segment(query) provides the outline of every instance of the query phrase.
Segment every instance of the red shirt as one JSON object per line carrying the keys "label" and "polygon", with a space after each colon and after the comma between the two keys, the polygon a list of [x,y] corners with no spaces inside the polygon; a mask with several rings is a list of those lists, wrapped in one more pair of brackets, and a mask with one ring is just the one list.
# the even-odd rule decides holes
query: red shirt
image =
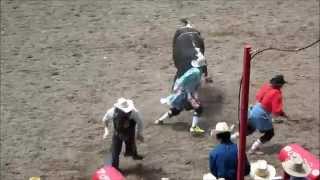
{"label": "red shirt", "polygon": [[259,90],[256,95],[256,101],[260,103],[262,103],[261,104],[265,110],[275,115],[283,115],[283,114],[282,93],[280,89],[272,87],[269,83],[265,83]]}

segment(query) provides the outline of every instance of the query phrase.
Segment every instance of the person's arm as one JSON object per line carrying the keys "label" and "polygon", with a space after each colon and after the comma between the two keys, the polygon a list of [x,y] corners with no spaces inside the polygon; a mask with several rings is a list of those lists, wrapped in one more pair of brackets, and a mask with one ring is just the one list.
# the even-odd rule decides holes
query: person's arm
{"label": "person's arm", "polygon": [[205,65],[203,69],[204,73],[204,79],[206,83],[212,83],[213,81],[213,79],[208,75],[207,64],[206,67]]}
{"label": "person's arm", "polygon": [[213,152],[211,151],[209,155],[209,165],[210,171],[216,178],[217,176],[217,169],[215,161],[216,161],[216,156],[215,152]]}
{"label": "person's arm", "polygon": [[275,116],[282,116],[287,118],[288,117],[286,113],[283,111],[283,107],[282,96],[280,93],[277,93],[274,98],[272,102],[272,114]]}
{"label": "person's arm", "polygon": [[102,122],[104,122],[105,126],[108,126],[108,122],[111,118],[111,114],[114,114],[110,111],[112,110],[110,108],[105,114],[103,118],[102,117]]}
{"label": "person's arm", "polygon": [[193,93],[188,93],[188,100],[192,106],[192,107],[196,109],[200,106],[200,102],[198,98],[199,98],[198,96],[198,92],[196,91],[192,94]]}
{"label": "person's arm", "polygon": [[176,81],[174,84],[173,88],[173,92],[177,92],[182,89],[182,87],[180,82]]}
{"label": "person's arm", "polygon": [[113,118],[114,110],[114,108],[112,108],[108,110],[104,116],[102,120],[103,121],[105,126],[104,131],[103,139],[105,139],[108,135],[109,134],[108,125],[109,121]]}
{"label": "person's arm", "polygon": [[206,79],[208,78],[208,73],[207,66],[206,64],[203,68],[203,72]]}
{"label": "person's arm", "polygon": [[132,113],[132,117],[135,122],[136,122],[137,126],[137,138],[142,141],[143,141],[143,123],[141,115],[139,112],[140,111],[134,110]]}
{"label": "person's arm", "polygon": [[256,95],[256,102],[261,102],[266,93],[270,88],[270,85],[268,83],[264,83],[266,84],[263,84],[257,92]]}
{"label": "person's arm", "polygon": [[193,94],[193,97],[197,100],[195,101],[199,101],[199,94],[197,89]]}

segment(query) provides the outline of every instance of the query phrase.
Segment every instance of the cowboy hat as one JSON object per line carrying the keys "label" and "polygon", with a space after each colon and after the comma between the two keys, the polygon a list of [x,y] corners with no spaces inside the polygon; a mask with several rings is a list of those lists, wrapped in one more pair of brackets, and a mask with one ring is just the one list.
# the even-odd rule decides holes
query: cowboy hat
{"label": "cowboy hat", "polygon": [[210,173],[205,174],[203,176],[203,180],[217,180],[215,176]]}
{"label": "cowboy hat", "polygon": [[203,175],[203,180],[226,180],[223,178],[219,178],[217,179],[213,174],[209,173]]}
{"label": "cowboy hat", "polygon": [[274,85],[280,86],[288,82],[284,80],[284,76],[282,75],[277,75],[273,77],[270,81],[271,84]]}
{"label": "cowboy hat", "polygon": [[254,180],[269,180],[276,176],[276,171],[274,167],[271,165],[266,162],[268,161],[263,160],[259,160],[251,164],[251,168],[250,175]]}
{"label": "cowboy hat", "polygon": [[115,107],[126,113],[128,113],[135,109],[133,101],[129,99],[126,99],[122,97],[121,98],[120,97],[114,105],[114,107]]}
{"label": "cowboy hat", "polygon": [[215,129],[212,129],[211,134],[211,135],[223,133],[227,132],[231,132],[231,130],[227,123],[225,122],[218,122],[216,125]]}
{"label": "cowboy hat", "polygon": [[309,165],[304,161],[300,155],[296,154],[294,155],[293,155],[287,160],[282,163],[282,166],[285,172],[290,175],[296,177],[305,177],[310,173],[311,169]]}
{"label": "cowboy hat", "polygon": [[206,61],[204,57],[203,56],[197,59],[198,60],[193,60],[191,61],[191,65],[194,67],[201,67],[206,65]]}

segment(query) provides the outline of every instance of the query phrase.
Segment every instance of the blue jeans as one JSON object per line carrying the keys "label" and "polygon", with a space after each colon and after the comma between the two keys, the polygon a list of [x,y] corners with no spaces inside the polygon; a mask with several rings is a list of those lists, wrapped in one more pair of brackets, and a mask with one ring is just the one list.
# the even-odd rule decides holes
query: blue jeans
{"label": "blue jeans", "polygon": [[271,113],[267,112],[261,105],[260,103],[257,103],[251,110],[249,113],[249,122],[253,128],[257,129],[260,131],[267,131],[273,129]]}

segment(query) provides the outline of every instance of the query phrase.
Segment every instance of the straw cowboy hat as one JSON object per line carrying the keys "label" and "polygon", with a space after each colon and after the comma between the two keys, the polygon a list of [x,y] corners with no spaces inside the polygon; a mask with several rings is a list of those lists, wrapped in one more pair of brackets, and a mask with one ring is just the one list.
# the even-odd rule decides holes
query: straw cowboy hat
{"label": "straw cowboy hat", "polygon": [[298,177],[306,177],[311,171],[311,169],[309,165],[302,159],[300,155],[295,154],[295,155],[292,156],[287,160],[282,163],[282,166],[285,172],[291,176]]}
{"label": "straw cowboy hat", "polygon": [[218,134],[227,132],[231,132],[231,129],[226,122],[218,122],[216,125],[215,129],[212,129],[211,132],[211,136]]}
{"label": "straw cowboy hat", "polygon": [[201,57],[196,60],[193,60],[191,61],[191,65],[194,67],[201,67],[206,65],[206,61],[204,57]]}
{"label": "straw cowboy hat", "polygon": [[135,109],[133,101],[129,99],[126,99],[122,97],[121,98],[120,97],[114,105],[114,107],[115,107],[121,110],[126,113],[128,113]]}
{"label": "straw cowboy hat", "polygon": [[268,161],[263,160],[259,160],[251,164],[251,168],[250,175],[254,180],[271,180],[274,176],[275,178],[276,172],[275,168],[271,165],[266,162]]}

